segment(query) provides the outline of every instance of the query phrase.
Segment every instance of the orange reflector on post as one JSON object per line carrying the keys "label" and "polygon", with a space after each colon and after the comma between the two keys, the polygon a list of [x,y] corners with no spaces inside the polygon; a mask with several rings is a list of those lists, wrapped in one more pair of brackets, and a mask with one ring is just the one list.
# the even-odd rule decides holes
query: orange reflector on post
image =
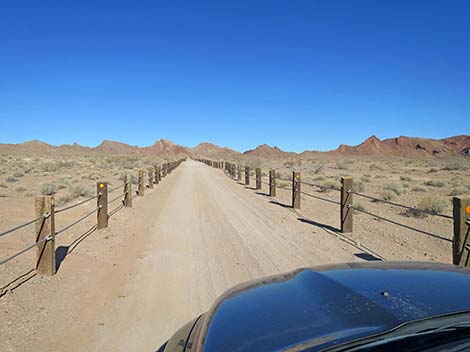
{"label": "orange reflector on post", "polygon": [[470,205],[468,206],[466,206],[465,210],[466,214],[470,214]]}

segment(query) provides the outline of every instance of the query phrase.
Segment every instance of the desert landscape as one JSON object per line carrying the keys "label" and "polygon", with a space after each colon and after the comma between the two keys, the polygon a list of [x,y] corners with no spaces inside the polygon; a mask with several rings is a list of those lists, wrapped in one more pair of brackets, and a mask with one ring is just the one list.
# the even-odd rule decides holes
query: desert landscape
{"label": "desert landscape", "polygon": [[[106,141],[94,148],[72,145],[54,146],[38,141],[0,145],[0,233],[34,218],[34,196],[53,195],[57,209],[72,208],[56,215],[56,229],[66,229],[55,239],[57,274],[50,276],[38,275],[35,269],[36,251],[32,249],[0,266],[1,351],[82,351],[155,350],[182,324],[206,310],[217,296],[239,282],[303,267],[326,263],[377,260],[407,260],[452,263],[452,197],[470,195],[469,168],[470,136],[463,135],[439,140],[404,137],[381,140],[373,135],[358,146],[341,145],[330,152],[307,151],[295,154],[265,144],[244,153],[206,142],[189,148],[163,139],[148,147],[135,147],[120,142]],[[173,172],[146,191],[145,196],[135,198],[132,208],[122,208],[120,193],[126,176],[136,189],[138,172],[176,160],[184,160]],[[354,230],[349,233],[340,233],[339,199],[340,179],[343,175],[353,177],[353,191],[371,198],[354,195]],[[71,227],[67,226],[85,215],[97,205],[95,197],[97,182],[107,182],[116,201],[109,209],[109,226],[97,231],[95,213]],[[0,237],[0,260],[10,257],[34,241],[34,225]],[[232,177],[223,170],[206,166],[200,159],[232,163],[251,170],[250,186]],[[302,183],[301,209],[291,209],[292,171],[301,172]],[[277,196],[270,198],[268,190],[268,170],[276,170]],[[261,190],[253,189],[255,168],[261,168],[262,185]],[[405,205],[411,208],[400,208],[392,203]]]}

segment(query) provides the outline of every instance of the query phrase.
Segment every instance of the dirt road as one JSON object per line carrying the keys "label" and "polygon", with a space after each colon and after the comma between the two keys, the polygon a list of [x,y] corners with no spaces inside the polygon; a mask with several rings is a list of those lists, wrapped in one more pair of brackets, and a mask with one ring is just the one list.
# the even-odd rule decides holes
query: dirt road
{"label": "dirt road", "polygon": [[231,286],[249,279],[290,270],[300,266],[336,261],[354,260],[354,256],[349,252],[338,247],[338,243],[330,238],[321,240],[308,233],[297,232],[298,222],[290,223],[286,217],[290,215],[287,210],[269,203],[265,199],[224,176],[222,172],[189,160],[176,171],[173,179],[167,186],[167,193],[161,200],[161,210],[150,220],[156,224],[151,233],[151,248],[142,262],[128,296],[112,306],[108,313],[105,328],[100,330],[89,350],[112,351],[120,350],[149,351],[155,349],[182,324],[208,309],[213,300]]}
{"label": "dirt road", "polygon": [[[20,336],[10,335],[10,350],[127,351],[154,351],[177,329],[187,321],[208,309],[216,297],[232,286],[242,281],[316,264],[359,260],[360,251],[330,235],[319,227],[303,222],[289,209],[271,202],[268,197],[229,178],[222,171],[188,159],[151,192],[135,202],[134,210],[126,209],[115,215],[116,223],[110,222],[109,236],[115,239],[113,246],[94,255],[95,261],[80,259],[80,249],[64,261],[57,276],[49,279],[56,285],[57,279],[63,278],[59,286],[50,288],[55,304],[40,302],[49,312],[46,324],[37,324],[37,331],[29,341],[22,341]],[[86,240],[98,247],[104,240],[97,236]],[[39,299],[50,293],[45,288]]]}

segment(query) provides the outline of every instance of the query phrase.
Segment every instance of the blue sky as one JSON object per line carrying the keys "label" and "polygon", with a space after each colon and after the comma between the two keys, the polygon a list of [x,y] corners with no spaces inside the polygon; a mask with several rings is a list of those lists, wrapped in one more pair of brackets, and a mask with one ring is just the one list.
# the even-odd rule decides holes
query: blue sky
{"label": "blue sky", "polygon": [[134,145],[149,145],[162,137],[190,147],[204,140],[243,151],[265,142],[292,151],[334,149],[340,143],[357,144],[372,134],[382,138],[404,135],[438,138],[469,133],[470,97],[470,1],[408,1],[326,1],[206,1],[30,0],[5,0],[0,3],[0,143],[14,143],[37,138],[52,144],[77,143],[93,146],[105,139],[119,140]]}

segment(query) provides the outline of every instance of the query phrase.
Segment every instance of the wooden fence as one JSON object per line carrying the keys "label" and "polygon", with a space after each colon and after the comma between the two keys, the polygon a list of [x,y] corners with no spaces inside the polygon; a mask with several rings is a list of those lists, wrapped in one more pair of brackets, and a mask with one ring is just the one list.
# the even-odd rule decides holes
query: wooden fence
{"label": "wooden fence", "polygon": [[[353,232],[354,214],[353,210],[360,212],[398,226],[437,238],[444,241],[452,242],[452,251],[453,263],[457,265],[470,266],[470,197],[453,197],[453,215],[447,215],[421,209],[406,205],[384,200],[362,193],[354,191],[354,181],[352,177],[348,176],[341,177],[341,187],[339,188],[325,186],[302,181],[300,172],[292,171],[291,187],[278,186],[276,182],[276,170],[269,170],[269,180],[267,184],[269,191],[269,196],[276,197],[276,188],[284,189],[291,192],[291,209],[301,209],[301,194],[338,205],[340,227],[339,232],[344,233]],[[452,240],[384,217],[354,206],[353,200],[355,196],[405,209],[417,213],[425,214],[451,220],[453,224],[453,236]],[[233,179],[240,181],[244,170],[245,185],[250,185],[250,168],[226,161],[215,161],[204,159],[197,160],[215,168],[221,168]],[[339,200],[337,201],[320,197],[306,192],[302,189],[303,185],[325,190],[339,191]],[[261,189],[261,171],[258,167],[255,171],[255,189]]]}
{"label": "wooden fence", "polygon": [[[136,196],[143,197],[145,193],[146,188],[152,189],[154,185],[160,183],[160,181],[178,167],[185,159],[181,159],[160,165],[156,165],[148,169],[146,174],[142,168],[138,172],[138,176],[137,189],[134,195],[132,191],[132,183],[130,175],[125,175],[123,184],[112,188],[108,187],[108,183],[104,181],[97,182],[95,195],[72,205],[57,209],[55,207],[54,196],[38,196],[34,198],[34,204],[37,218],[0,233],[0,237],[4,236],[31,225],[35,224],[35,242],[22,249],[22,250],[0,261],[0,266],[24,253],[36,247],[36,258],[35,267],[38,273],[44,275],[54,275],[56,272],[55,243],[56,237],[95,213],[97,218],[96,229],[103,229],[108,227],[108,221],[110,216],[123,207],[127,207],[131,208],[133,200]],[[97,205],[83,216],[72,223],[59,230],[55,229],[55,221],[56,215],[86,203],[96,198]],[[121,205],[109,212],[108,206],[117,201],[121,201]],[[115,196],[110,198],[113,192],[119,193]],[[147,175],[147,181],[146,183],[145,174]]]}

